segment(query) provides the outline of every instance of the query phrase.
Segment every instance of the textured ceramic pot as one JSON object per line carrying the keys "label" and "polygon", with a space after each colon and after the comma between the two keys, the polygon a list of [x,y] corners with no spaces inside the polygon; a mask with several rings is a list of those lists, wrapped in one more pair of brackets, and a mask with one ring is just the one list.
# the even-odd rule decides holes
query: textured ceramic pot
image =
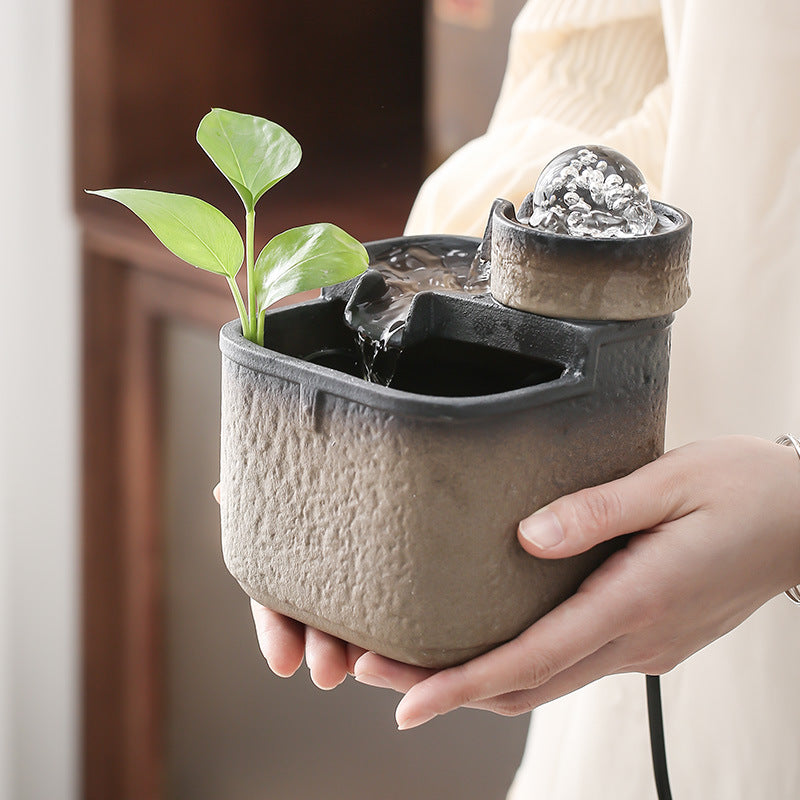
{"label": "textured ceramic pot", "polygon": [[513,206],[509,201],[498,199],[493,205],[482,247],[482,257],[491,263],[491,289],[493,296],[506,305],[549,316],[601,320],[629,320],[649,318],[674,312],[685,304],[689,296],[688,270],[691,240],[691,220],[686,213],[663,203],[653,202],[654,211],[668,223],[646,236],[600,239],[570,236],[537,229],[517,220]]}
{"label": "textured ceramic pot", "polygon": [[[225,563],[247,593],[260,603],[344,639],[402,661],[436,668],[459,663],[508,640],[570,595],[615,545],[605,545],[579,557],[556,561],[537,560],[523,551],[515,538],[518,521],[560,495],[629,473],[662,453],[668,369],[670,315],[632,322],[590,322],[557,320],[504,307],[489,297],[481,300],[430,293],[416,297],[414,313],[426,322],[398,363],[398,389],[376,385],[341,370],[359,357],[354,333],[343,323],[343,310],[360,280],[327,289],[320,299],[268,313],[264,348],[243,339],[238,321],[222,328],[222,532]],[[368,245],[373,262],[402,242],[445,251],[460,247],[471,257],[480,241],[461,237],[416,237]],[[304,360],[323,352],[333,353],[340,370]],[[443,396],[450,384],[460,396]]]}

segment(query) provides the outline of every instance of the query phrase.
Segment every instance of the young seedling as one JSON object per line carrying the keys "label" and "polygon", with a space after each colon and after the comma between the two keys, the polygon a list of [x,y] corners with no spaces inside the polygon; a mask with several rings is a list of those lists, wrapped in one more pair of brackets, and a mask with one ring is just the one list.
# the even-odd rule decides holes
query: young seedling
{"label": "young seedling", "polygon": [[[297,167],[301,159],[301,148],[293,136],[277,124],[262,118],[215,108],[200,121],[196,137],[199,144],[239,194],[245,209],[245,243],[235,225],[218,209],[202,200],[191,196],[148,190],[123,188],[89,191],[123,204],[138,216],[170,251],[193,266],[225,276],[238,309],[244,337],[263,346],[265,312],[268,306],[288,295],[338,283],[360,274],[368,266],[368,255],[362,244],[332,223],[318,223],[290,229],[272,238],[255,258],[254,251],[255,206],[264,193]],[[235,279],[244,260],[247,272],[247,302],[242,296]]]}

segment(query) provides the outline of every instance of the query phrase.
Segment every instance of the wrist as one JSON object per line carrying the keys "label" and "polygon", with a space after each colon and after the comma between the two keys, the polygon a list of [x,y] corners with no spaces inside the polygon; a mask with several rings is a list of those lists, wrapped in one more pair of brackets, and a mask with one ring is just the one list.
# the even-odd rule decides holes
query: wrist
{"label": "wrist", "polygon": [[[800,526],[796,532],[798,560],[797,567],[795,574],[798,583],[791,586],[785,590],[786,596],[793,602],[800,605]],[[780,436],[776,439],[776,443],[780,445],[784,445],[793,449],[797,458],[794,468],[800,470],[800,439],[792,434],[785,434]],[[794,500],[800,505],[800,495]]]}

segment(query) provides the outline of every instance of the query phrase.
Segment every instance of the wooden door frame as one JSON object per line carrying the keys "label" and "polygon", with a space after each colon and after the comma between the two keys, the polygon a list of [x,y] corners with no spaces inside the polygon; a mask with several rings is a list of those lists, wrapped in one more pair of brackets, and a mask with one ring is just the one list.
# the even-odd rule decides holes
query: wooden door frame
{"label": "wooden door frame", "polygon": [[160,426],[162,399],[161,335],[164,321],[186,322],[214,328],[231,315],[230,300],[205,274],[189,269],[137,237],[128,239],[109,232],[108,227],[85,219],[83,243],[83,365],[82,540],[83,762],[84,796],[90,800],[140,798],[156,799],[163,795],[164,755],[164,651],[162,574],[163,570],[162,479]]}
{"label": "wooden door frame", "polygon": [[164,694],[165,666],[163,566],[164,549],[161,427],[163,394],[162,333],[166,322],[192,324],[215,330],[236,312],[226,286],[214,276],[190,268],[139,234],[130,235],[125,228],[83,215],[83,280],[82,512],[82,754],[83,796],[89,800],[156,800],[164,796],[166,712]]}

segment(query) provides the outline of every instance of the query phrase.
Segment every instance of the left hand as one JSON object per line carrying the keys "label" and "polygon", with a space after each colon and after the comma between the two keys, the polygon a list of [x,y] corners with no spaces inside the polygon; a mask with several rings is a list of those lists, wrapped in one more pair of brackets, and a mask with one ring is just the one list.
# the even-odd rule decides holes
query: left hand
{"label": "left hand", "polygon": [[679,448],[624,478],[561,498],[520,523],[519,542],[530,554],[543,558],[559,558],[583,552],[595,544],[623,534],[636,533],[625,545],[587,578],[576,593],[513,640],[462,665],[439,671],[410,666],[368,652],[355,663],[355,679],[367,684],[392,688],[405,694],[395,714],[400,729],[412,728],[461,706],[483,709],[506,715],[521,714],[609,674],[628,672],[662,674],[739,624],[766,601],[800,580],[800,467],[793,449],[750,437],[729,437]]}

